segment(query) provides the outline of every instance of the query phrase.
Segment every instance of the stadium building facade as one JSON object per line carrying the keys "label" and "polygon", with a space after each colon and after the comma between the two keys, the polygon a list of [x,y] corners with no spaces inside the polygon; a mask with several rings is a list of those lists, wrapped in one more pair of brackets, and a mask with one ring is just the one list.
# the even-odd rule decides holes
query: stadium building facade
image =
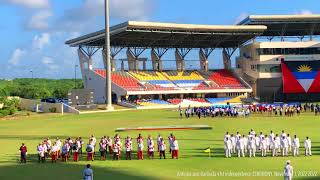
{"label": "stadium building facade", "polygon": [[[142,22],[131,21],[111,27],[111,51],[112,73],[111,77],[112,85],[113,101],[128,106],[134,101],[140,105],[167,104],[179,104],[185,99],[198,105],[222,104],[227,102],[236,103],[241,103],[241,98],[252,97],[259,98],[264,101],[319,100],[319,65],[320,47],[312,38],[320,33],[316,27],[320,22],[320,16],[312,15],[308,16],[302,15],[300,16],[250,16],[237,25],[231,26],[198,25],[166,23]],[[95,69],[92,64],[92,57],[104,44],[104,32],[103,30],[65,42],[72,47],[77,47],[85,89],[93,89],[95,103],[105,103],[105,83],[106,73],[105,69]],[[210,54],[216,49],[222,49],[222,59],[225,69],[215,70],[210,70],[208,64]],[[185,58],[190,51],[195,49],[199,51],[199,70],[187,70]],[[176,70],[170,71],[163,68],[164,60],[162,60],[163,55],[167,53],[170,48],[174,50]],[[125,50],[128,58],[121,62],[120,70],[116,69],[116,57],[120,51]],[[149,50],[152,70],[147,70],[146,65],[149,58],[141,58],[140,54]],[[236,68],[231,68],[231,57],[239,48],[240,54],[236,59]],[[267,38],[269,42],[259,42],[258,38]],[[300,41],[287,41],[293,37]],[[103,59],[105,63],[105,54],[102,48]],[[140,101],[147,98],[149,101]],[[303,40],[308,36],[308,41]]]}

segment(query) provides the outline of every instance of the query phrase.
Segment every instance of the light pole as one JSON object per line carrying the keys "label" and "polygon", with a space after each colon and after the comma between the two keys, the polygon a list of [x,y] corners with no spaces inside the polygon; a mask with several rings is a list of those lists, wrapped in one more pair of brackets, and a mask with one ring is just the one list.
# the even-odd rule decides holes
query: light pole
{"label": "light pole", "polygon": [[30,71],[31,75],[31,76],[33,80],[33,70]]}
{"label": "light pole", "polygon": [[112,99],[111,80],[111,71],[110,52],[110,35],[109,12],[109,0],[105,0],[105,46],[104,48],[105,52],[106,70],[106,106],[107,110],[112,110],[114,109],[112,105]]}
{"label": "light pole", "polygon": [[75,65],[74,72],[75,77],[74,75],[75,79],[74,77],[74,89],[76,89],[77,85],[76,87],[76,82],[77,74],[76,73],[78,65]]}

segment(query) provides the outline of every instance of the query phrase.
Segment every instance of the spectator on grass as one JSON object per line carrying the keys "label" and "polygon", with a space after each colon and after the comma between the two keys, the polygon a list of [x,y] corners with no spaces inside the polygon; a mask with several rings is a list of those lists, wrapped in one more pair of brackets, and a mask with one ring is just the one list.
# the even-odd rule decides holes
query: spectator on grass
{"label": "spectator on grass", "polygon": [[83,172],[83,180],[93,180],[93,170],[91,169],[91,165],[89,164],[87,164],[86,167]]}

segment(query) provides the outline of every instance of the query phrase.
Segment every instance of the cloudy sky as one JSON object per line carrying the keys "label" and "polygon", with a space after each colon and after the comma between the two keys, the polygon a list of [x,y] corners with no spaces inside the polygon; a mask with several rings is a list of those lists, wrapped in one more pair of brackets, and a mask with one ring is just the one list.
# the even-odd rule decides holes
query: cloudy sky
{"label": "cloudy sky", "polygon": [[[78,63],[76,49],[67,47],[64,43],[68,39],[76,37],[83,34],[102,29],[104,25],[103,14],[103,4],[104,0],[0,0],[0,15],[1,19],[0,30],[0,64],[1,68],[0,73],[0,78],[30,77],[33,70],[35,77],[54,78],[72,78],[74,73],[74,65]],[[111,23],[115,24],[129,20],[157,21],[183,23],[208,24],[234,24],[250,14],[320,14],[320,0],[209,0],[199,0],[195,1],[189,0],[110,0],[111,8]],[[94,64],[98,67],[102,65],[101,61],[98,56]],[[193,59],[197,58],[194,52],[188,58]],[[219,64],[220,55],[213,57]]]}

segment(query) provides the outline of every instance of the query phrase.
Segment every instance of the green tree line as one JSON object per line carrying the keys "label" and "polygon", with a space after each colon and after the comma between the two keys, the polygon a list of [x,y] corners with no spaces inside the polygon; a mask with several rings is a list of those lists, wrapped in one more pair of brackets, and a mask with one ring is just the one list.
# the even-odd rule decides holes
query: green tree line
{"label": "green tree line", "polygon": [[18,96],[23,98],[32,99],[40,99],[52,97],[53,98],[66,98],[69,90],[74,89],[79,89],[83,88],[83,84],[81,79],[77,79],[75,84],[74,79],[61,79],[57,80],[53,79],[37,79],[19,78],[21,79],[7,80],[0,80],[0,100],[8,96]]}

